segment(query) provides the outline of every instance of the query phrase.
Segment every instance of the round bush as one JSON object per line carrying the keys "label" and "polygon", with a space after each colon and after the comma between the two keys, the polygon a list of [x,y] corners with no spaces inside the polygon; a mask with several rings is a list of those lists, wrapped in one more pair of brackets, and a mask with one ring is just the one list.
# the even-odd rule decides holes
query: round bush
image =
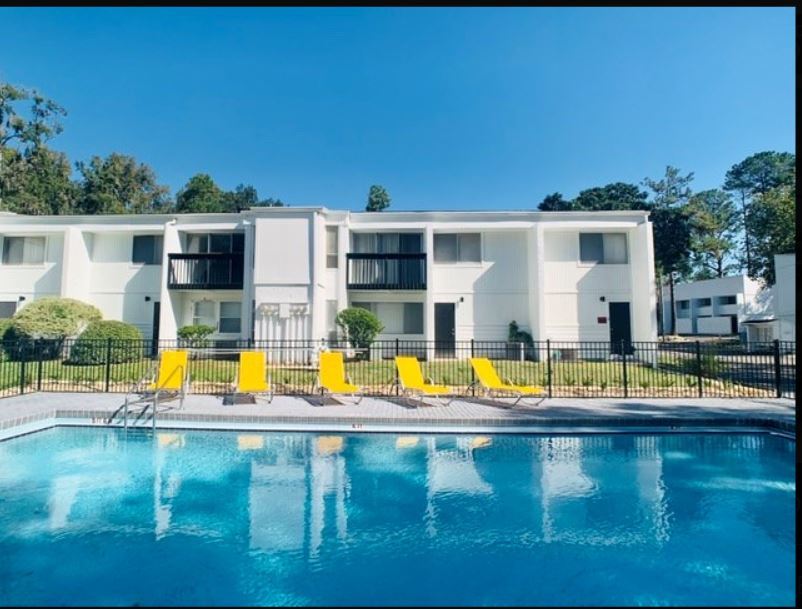
{"label": "round bush", "polygon": [[21,309],[12,317],[12,326],[16,334],[32,339],[43,338],[64,338],[78,335],[89,323],[102,320],[102,313],[94,306],[74,299],[64,298],[46,297],[35,301]]}
{"label": "round bush", "polygon": [[384,328],[377,316],[365,309],[357,307],[353,307],[342,310],[338,313],[335,320],[337,325],[345,330],[349,341],[352,347],[357,348],[369,348],[375,338]]}
{"label": "round bush", "polygon": [[108,358],[111,363],[119,363],[139,359],[143,353],[142,335],[138,328],[130,324],[118,321],[97,321],[90,324],[80,335],[70,351],[69,364],[88,365],[105,364]]}
{"label": "round bush", "polygon": [[89,323],[102,320],[102,313],[95,307],[77,300],[66,298],[46,297],[35,301],[20,310],[12,317],[11,326],[4,335],[7,355],[14,360],[56,359],[60,355],[65,338],[77,336]]}

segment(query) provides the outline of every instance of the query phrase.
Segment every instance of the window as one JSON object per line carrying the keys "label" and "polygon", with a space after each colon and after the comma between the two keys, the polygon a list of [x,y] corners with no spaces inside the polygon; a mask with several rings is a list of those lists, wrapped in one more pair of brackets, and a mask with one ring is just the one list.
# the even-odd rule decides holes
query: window
{"label": "window", "polygon": [[626,235],[623,233],[580,233],[580,262],[585,263],[608,264],[626,264],[628,259]]}
{"label": "window", "polygon": [[423,303],[404,303],[403,322],[403,334],[423,334]]}
{"label": "window", "polygon": [[326,268],[338,268],[338,227],[334,226],[326,227]]}
{"label": "window", "polygon": [[[0,303],[0,319],[7,319],[12,317],[16,311],[17,303],[16,301],[5,301]],[[2,340],[2,336],[0,336],[0,340]]]}
{"label": "window", "polygon": [[211,301],[200,301],[194,303],[192,325],[208,325],[216,328],[215,303]]}
{"label": "window", "polygon": [[235,302],[220,302],[220,310],[219,333],[240,333],[241,323],[241,303],[237,301]]}
{"label": "window", "polygon": [[421,233],[352,233],[352,251],[355,253],[368,253],[372,254],[379,253],[421,253]]}
{"label": "window", "polygon": [[688,300],[677,300],[677,305],[680,310],[685,310],[689,309],[690,304]]}
{"label": "window", "polygon": [[35,264],[43,264],[45,255],[45,237],[5,237],[3,240],[3,247],[2,258],[3,264],[12,265]]}
{"label": "window", "polygon": [[150,235],[136,235],[133,237],[132,258],[132,263],[150,265],[161,265],[162,259],[163,237]]}
{"label": "window", "polygon": [[440,263],[471,262],[481,262],[481,240],[480,233],[439,233],[434,235],[434,261]]}
{"label": "window", "polygon": [[187,253],[236,253],[244,251],[244,233],[211,233],[209,234],[191,234],[187,235]]}
{"label": "window", "polygon": [[377,316],[384,327],[383,334],[423,334],[423,303],[397,303],[375,302],[353,302],[351,306],[369,310]]}
{"label": "window", "polygon": [[698,307],[704,307],[711,306],[711,298],[703,298],[695,300]]}
{"label": "window", "polygon": [[737,299],[735,295],[729,295],[727,296],[722,296],[718,298],[718,304],[723,305],[732,305],[737,304]]}

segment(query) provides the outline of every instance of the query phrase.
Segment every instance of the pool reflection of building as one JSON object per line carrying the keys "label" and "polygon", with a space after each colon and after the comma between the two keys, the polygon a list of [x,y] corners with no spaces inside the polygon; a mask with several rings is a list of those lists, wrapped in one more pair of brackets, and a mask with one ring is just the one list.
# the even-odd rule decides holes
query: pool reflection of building
{"label": "pool reflection of building", "polygon": [[[97,470],[86,481],[69,474],[54,479],[50,485],[48,507],[50,530],[66,528],[79,512],[83,519],[93,513],[91,526],[114,526],[104,521],[120,501],[153,506],[153,530],[158,540],[171,533],[242,539],[251,552],[301,552],[313,560],[331,544],[347,543],[352,535],[383,535],[395,523],[404,522],[412,536],[430,537],[496,527],[546,543],[619,544],[664,543],[670,535],[664,456],[673,458],[669,468],[681,473],[685,462],[666,448],[671,441],[659,436],[616,435],[535,437],[406,435],[385,437],[296,434],[221,434],[217,438],[158,432],[155,442],[139,442],[129,447],[91,443],[62,452],[59,459],[97,462]],[[130,495],[136,483],[122,452],[151,451],[154,462],[152,497]],[[609,455],[617,455],[616,476],[610,477]],[[194,442],[203,442],[202,453],[184,450]],[[221,489],[210,501],[208,485]],[[230,517],[247,510],[248,519]],[[526,443],[528,455],[521,454],[521,441]],[[421,514],[418,520],[408,518],[410,513]]]}

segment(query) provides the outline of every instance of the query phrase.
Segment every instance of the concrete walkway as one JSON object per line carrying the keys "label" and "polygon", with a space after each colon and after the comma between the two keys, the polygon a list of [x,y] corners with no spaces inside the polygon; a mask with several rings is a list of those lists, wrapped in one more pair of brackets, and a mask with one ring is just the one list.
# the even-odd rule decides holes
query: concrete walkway
{"label": "concrete walkway", "polygon": [[[451,428],[467,431],[531,431],[537,428],[560,429],[631,427],[756,427],[795,433],[795,401],[788,399],[628,399],[556,398],[514,408],[482,399],[454,400],[450,405],[412,406],[403,400],[366,398],[358,405],[328,399],[276,396],[272,403],[223,405],[222,398],[208,395],[189,395],[180,411],[173,402],[157,415],[157,427],[211,427],[215,428],[353,430],[370,431],[432,428],[433,432]],[[38,422],[43,426],[57,424],[104,424],[123,404],[123,395],[100,393],[35,393],[0,399],[0,438],[12,436]],[[139,421],[140,426],[151,426],[150,413]]]}

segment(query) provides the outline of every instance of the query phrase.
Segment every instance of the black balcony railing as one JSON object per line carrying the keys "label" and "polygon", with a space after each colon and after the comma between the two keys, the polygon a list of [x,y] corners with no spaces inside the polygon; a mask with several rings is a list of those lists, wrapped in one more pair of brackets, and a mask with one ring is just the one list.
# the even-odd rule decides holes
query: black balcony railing
{"label": "black balcony railing", "polygon": [[426,290],[426,253],[349,253],[347,257],[347,289],[368,290]]}
{"label": "black balcony railing", "polygon": [[206,253],[184,254],[169,254],[169,266],[168,289],[243,289],[243,279],[244,257],[241,253]]}

